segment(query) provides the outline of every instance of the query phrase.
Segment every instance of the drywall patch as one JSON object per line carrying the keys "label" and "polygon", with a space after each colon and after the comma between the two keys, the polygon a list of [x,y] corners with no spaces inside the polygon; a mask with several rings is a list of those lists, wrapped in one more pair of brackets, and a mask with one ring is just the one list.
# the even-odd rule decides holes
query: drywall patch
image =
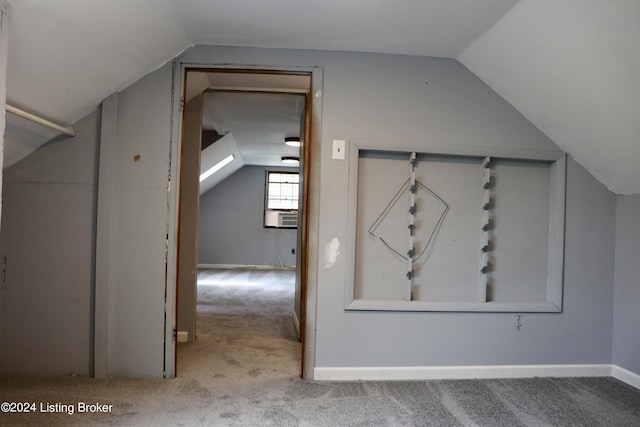
{"label": "drywall patch", "polygon": [[337,258],[340,253],[340,242],[335,236],[325,247],[325,269],[332,268],[336,262]]}

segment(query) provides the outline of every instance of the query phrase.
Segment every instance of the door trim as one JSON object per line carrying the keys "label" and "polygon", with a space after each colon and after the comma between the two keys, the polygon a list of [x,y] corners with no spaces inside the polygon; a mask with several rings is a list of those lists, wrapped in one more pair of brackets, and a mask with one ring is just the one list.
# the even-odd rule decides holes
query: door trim
{"label": "door trim", "polygon": [[166,258],[164,371],[165,378],[173,378],[176,374],[176,343],[175,330],[177,322],[176,303],[177,299],[178,221],[179,214],[180,158],[183,120],[182,113],[187,71],[236,72],[291,74],[306,74],[311,76],[311,86],[307,100],[311,112],[306,115],[310,122],[306,129],[306,138],[302,153],[304,159],[303,178],[305,182],[305,194],[302,230],[303,247],[299,249],[302,262],[300,268],[302,272],[301,300],[302,361],[301,376],[305,379],[312,379],[315,365],[315,343],[318,255],[319,203],[322,91],[322,69],[318,67],[275,67],[260,65],[188,64],[175,61],[173,65],[172,106],[168,193],[167,251]]}

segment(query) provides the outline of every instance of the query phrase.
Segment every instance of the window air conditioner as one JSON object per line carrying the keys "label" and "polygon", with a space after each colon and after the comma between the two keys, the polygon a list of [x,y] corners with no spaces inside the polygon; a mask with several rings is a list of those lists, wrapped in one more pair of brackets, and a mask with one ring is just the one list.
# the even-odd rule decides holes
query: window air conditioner
{"label": "window air conditioner", "polygon": [[294,212],[278,212],[278,227],[286,227],[293,228],[297,227],[298,219],[298,211]]}

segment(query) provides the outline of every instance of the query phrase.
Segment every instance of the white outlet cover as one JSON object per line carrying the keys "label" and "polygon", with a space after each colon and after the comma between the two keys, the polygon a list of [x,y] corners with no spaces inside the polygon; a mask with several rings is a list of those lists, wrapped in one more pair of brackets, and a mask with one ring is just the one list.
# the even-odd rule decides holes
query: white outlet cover
{"label": "white outlet cover", "polygon": [[340,160],[344,160],[345,158],[345,140],[333,140],[333,144],[332,157],[334,159]]}

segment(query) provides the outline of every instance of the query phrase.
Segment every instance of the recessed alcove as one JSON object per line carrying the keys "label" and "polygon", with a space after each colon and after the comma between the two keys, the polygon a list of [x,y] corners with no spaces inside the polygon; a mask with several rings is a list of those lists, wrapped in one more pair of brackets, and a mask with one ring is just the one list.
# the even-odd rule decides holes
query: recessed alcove
{"label": "recessed alcove", "polygon": [[351,141],[349,148],[349,239],[347,248],[350,261],[347,273],[346,310],[543,312],[562,311],[565,177],[566,161],[564,153],[557,151],[504,150],[495,148],[460,146],[455,147],[387,141]]}

